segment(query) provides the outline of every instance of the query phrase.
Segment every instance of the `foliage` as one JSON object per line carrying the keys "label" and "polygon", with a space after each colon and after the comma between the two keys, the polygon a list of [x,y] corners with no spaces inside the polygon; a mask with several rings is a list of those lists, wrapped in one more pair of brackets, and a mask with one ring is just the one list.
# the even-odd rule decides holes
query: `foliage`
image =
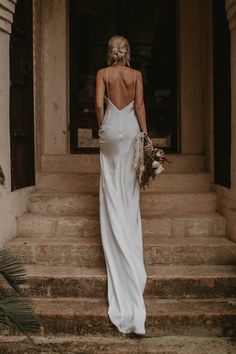
{"label": "foliage", "polygon": [[[26,282],[25,276],[26,272],[24,266],[17,261],[8,251],[2,249],[0,252],[0,331],[3,330],[9,329],[12,324],[21,332],[27,336],[30,341],[32,341],[32,339],[28,333],[38,331],[40,327],[40,323],[34,314],[30,306],[22,301],[21,297],[22,293],[20,285]],[[11,294],[9,294],[9,289],[4,285],[4,281],[14,292]]]}

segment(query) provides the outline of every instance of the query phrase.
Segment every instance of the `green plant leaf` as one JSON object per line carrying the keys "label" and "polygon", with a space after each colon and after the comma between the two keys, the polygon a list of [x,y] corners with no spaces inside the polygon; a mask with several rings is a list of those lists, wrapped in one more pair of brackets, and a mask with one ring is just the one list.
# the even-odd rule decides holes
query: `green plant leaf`
{"label": "green plant leaf", "polygon": [[31,308],[28,304],[23,303],[18,296],[10,296],[1,294],[0,297],[0,328],[4,329],[9,328],[10,323],[16,326],[18,330],[27,336],[29,340],[33,340],[27,332],[34,332],[40,330],[40,322],[34,314]]}
{"label": "green plant leaf", "polygon": [[24,266],[16,260],[14,256],[13,256],[7,251],[3,249],[1,250],[0,251],[0,276],[2,276],[7,282],[10,286],[20,294],[21,292],[19,285],[25,282],[26,281],[25,277],[26,273]]}

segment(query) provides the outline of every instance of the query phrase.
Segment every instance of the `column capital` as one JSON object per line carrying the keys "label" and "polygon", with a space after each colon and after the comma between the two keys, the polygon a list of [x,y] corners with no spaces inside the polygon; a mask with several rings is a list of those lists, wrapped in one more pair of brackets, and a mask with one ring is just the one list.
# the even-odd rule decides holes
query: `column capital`
{"label": "column capital", "polygon": [[229,29],[231,30],[236,29],[236,0],[225,0],[225,8],[227,12],[227,17],[229,24]]}
{"label": "column capital", "polygon": [[13,20],[13,16],[15,11],[15,7],[17,0],[0,0],[0,31],[10,34],[11,32],[11,27]]}

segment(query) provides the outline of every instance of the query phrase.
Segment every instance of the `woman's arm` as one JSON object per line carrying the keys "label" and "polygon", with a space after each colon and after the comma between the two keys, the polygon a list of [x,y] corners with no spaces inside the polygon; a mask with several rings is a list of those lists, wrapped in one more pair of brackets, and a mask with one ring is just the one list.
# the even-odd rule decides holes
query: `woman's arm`
{"label": "woman's arm", "polygon": [[103,75],[104,69],[101,69],[97,71],[96,78],[96,89],[95,108],[96,116],[99,128],[102,123],[104,115],[104,102],[103,104],[104,98],[105,88]]}
{"label": "woman's arm", "polygon": [[[137,80],[136,85],[135,104],[135,109],[138,120],[142,131],[148,134],[147,129],[146,118],[146,114],[144,101],[143,94],[143,87],[142,74],[141,72],[137,70]],[[148,142],[147,149],[152,149],[152,142],[150,138],[148,136]]]}
{"label": "woman's arm", "polygon": [[146,116],[145,106],[143,96],[143,87],[142,74],[141,72],[137,70],[136,92],[135,95],[135,109],[138,120],[142,131],[146,133],[147,133]]}

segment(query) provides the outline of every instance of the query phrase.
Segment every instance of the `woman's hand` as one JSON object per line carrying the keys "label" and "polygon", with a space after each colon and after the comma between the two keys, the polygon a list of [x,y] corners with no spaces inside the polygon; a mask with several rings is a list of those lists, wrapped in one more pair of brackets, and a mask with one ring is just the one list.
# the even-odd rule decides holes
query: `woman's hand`
{"label": "woman's hand", "polygon": [[149,136],[147,138],[147,144],[145,145],[145,149],[149,151],[152,151],[154,147],[153,146],[152,140],[151,140]]}

